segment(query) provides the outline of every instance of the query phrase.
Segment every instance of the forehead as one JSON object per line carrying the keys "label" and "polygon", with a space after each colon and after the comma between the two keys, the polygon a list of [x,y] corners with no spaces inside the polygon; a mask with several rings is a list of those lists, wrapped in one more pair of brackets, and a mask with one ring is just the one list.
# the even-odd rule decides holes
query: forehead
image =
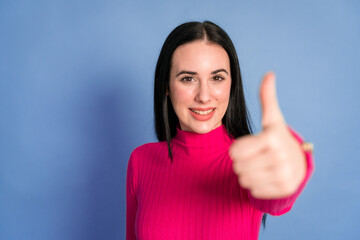
{"label": "forehead", "polygon": [[172,59],[172,68],[175,70],[183,69],[192,70],[199,70],[204,69],[214,70],[215,68],[219,68],[230,69],[229,57],[227,53],[223,47],[217,44],[208,42],[203,40],[191,42],[180,46],[174,51]]}

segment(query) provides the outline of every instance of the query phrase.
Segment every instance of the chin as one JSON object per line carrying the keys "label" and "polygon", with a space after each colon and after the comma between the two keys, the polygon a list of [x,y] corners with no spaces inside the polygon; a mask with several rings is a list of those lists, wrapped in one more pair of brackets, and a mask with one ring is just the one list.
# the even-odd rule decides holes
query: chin
{"label": "chin", "polygon": [[215,129],[216,127],[217,129],[217,125],[213,124],[208,124],[202,123],[204,124],[201,124],[197,126],[190,127],[191,131],[194,132],[201,134],[205,134]]}

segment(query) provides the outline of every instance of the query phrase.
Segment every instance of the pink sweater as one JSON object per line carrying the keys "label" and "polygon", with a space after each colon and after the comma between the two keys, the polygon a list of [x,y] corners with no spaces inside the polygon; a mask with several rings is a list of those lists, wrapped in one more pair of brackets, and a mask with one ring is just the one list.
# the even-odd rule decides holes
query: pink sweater
{"label": "pink sweater", "polygon": [[[126,194],[127,207],[126,214],[126,239],[258,239],[263,213],[269,213],[273,215],[280,215],[288,212],[306,184],[313,170],[313,164],[311,155],[307,153],[307,171],[306,176],[299,188],[293,195],[286,198],[273,200],[262,200],[253,198],[248,191],[240,187],[236,174],[232,171],[232,162],[228,154],[228,150],[233,140],[229,138],[223,125],[206,134],[200,134],[178,130],[176,135],[173,139],[173,164],[168,156],[167,142],[160,142],[144,144],[133,151],[128,162]],[[293,133],[298,140],[302,141],[297,134]]]}

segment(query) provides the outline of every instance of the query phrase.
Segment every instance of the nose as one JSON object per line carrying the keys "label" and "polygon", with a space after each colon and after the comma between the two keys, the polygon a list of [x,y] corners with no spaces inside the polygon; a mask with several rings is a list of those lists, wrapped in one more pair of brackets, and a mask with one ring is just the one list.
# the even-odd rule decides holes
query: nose
{"label": "nose", "polygon": [[211,99],[211,90],[207,83],[200,83],[197,90],[196,99],[194,99],[198,102],[202,103],[206,103],[210,101]]}

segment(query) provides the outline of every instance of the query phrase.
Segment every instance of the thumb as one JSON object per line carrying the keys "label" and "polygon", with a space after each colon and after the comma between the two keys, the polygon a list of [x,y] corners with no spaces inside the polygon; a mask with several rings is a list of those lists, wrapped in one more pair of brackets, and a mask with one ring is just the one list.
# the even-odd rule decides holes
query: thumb
{"label": "thumb", "polygon": [[284,122],[283,116],[279,107],[277,99],[275,83],[275,74],[272,72],[267,72],[263,78],[260,88],[260,97],[262,109],[262,127],[265,128],[271,125]]}

